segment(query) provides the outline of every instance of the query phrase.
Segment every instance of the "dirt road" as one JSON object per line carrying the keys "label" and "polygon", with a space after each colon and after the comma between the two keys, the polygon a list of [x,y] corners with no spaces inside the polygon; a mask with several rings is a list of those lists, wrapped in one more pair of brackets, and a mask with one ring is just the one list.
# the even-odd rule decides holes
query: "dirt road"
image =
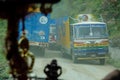
{"label": "dirt road", "polygon": [[114,70],[115,68],[111,66],[107,65],[99,65],[98,66],[97,61],[95,61],[83,62],[78,64],[74,64],[71,59],[67,58],[66,58],[61,57],[61,55],[59,51],[46,50],[46,52],[45,57],[41,57],[37,56],[35,62],[34,69],[34,73],[39,77],[46,77],[46,76],[43,71],[44,67],[51,62],[52,59],[57,59],[58,62],[58,66],[59,64],[62,68],[63,73],[62,74],[59,78],[61,79],[68,80],[100,80],[106,75],[110,72]]}

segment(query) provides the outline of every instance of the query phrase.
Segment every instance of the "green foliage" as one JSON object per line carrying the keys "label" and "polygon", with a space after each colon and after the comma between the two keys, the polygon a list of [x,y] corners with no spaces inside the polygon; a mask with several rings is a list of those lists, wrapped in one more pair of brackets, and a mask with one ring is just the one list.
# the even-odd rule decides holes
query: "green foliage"
{"label": "green foliage", "polygon": [[119,13],[120,15],[120,1],[118,0],[104,0],[102,4],[101,9],[102,13],[106,19],[106,21],[110,21],[112,19],[118,20],[120,17]]}
{"label": "green foliage", "polygon": [[[7,29],[7,21],[5,20],[0,19],[0,47],[2,47],[4,43],[4,39],[6,35],[6,29]],[[0,49],[1,49],[1,48]]]}
{"label": "green foliage", "polygon": [[104,2],[102,4],[101,8],[101,12],[104,18],[106,23],[108,23],[108,28],[111,35],[111,38],[114,37],[120,36],[120,31],[119,33],[120,27],[120,14],[119,16],[120,12],[120,0],[104,0]]}
{"label": "green foliage", "polygon": [[4,47],[5,40],[4,40],[6,35],[7,23],[7,21],[6,20],[0,19],[0,78],[7,76],[8,76],[7,71],[8,73],[8,67],[7,62],[5,57],[4,50],[5,50]]}
{"label": "green foliage", "polygon": [[59,18],[57,17],[68,16],[74,16],[80,14],[87,14],[92,13],[96,14],[96,12],[99,12],[99,9],[101,5],[102,1],[103,0],[73,0],[75,1],[71,0],[61,0],[61,2],[53,6],[53,8],[52,17],[57,18],[55,17]]}
{"label": "green foliage", "polygon": [[116,67],[116,68],[120,68],[120,61],[119,63],[120,60],[109,59],[106,61],[108,65],[109,64],[110,64]]}

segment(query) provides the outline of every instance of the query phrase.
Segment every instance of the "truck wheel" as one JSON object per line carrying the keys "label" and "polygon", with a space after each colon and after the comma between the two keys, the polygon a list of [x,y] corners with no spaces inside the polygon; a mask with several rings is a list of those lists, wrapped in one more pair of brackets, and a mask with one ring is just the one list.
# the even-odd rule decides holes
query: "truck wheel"
{"label": "truck wheel", "polygon": [[77,56],[73,55],[72,54],[72,59],[73,63],[78,63]]}
{"label": "truck wheel", "polygon": [[100,64],[103,65],[105,64],[105,59],[100,59]]}

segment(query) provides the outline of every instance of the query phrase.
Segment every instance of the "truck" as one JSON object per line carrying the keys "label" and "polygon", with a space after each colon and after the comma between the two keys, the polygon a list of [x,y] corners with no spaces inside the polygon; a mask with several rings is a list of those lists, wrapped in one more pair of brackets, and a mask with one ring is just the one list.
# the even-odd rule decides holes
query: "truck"
{"label": "truck", "polygon": [[74,63],[78,63],[81,60],[99,60],[100,62],[100,64],[105,64],[105,61],[108,57],[109,59],[109,48],[108,50],[109,43],[107,27],[106,23],[101,21],[95,21],[91,18],[92,16],[87,14],[81,15],[78,16],[80,17],[74,18],[71,22],[71,17],[67,16],[56,19],[57,33],[58,37],[57,44],[60,45],[61,49],[61,54],[62,52],[63,56],[67,54],[69,56],[71,56],[71,58]]}
{"label": "truck", "polygon": [[44,56],[45,54],[45,47],[46,49],[49,45],[49,39],[50,25],[52,21],[51,17],[50,19],[50,14],[47,15],[47,16],[39,12],[35,12],[31,13],[25,16],[24,23],[22,19],[20,19],[19,24],[19,37],[22,35],[23,31],[23,22],[24,24],[24,29],[26,38],[29,40],[30,45],[30,49],[32,52],[37,54],[38,53],[40,54],[38,55]]}

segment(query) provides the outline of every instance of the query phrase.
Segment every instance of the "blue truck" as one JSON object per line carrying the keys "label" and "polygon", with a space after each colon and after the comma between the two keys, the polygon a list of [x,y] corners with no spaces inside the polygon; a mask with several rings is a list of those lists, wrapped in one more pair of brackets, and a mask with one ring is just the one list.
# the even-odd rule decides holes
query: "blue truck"
{"label": "blue truck", "polygon": [[[45,53],[45,48],[48,47],[49,43],[48,44],[49,40],[50,25],[52,21],[51,17],[50,19],[50,14],[49,14],[46,16],[43,14],[39,12],[34,12],[32,13],[31,13],[26,16],[25,15],[24,24],[25,28],[24,32],[25,30],[25,35],[28,39],[30,44],[30,50],[34,52],[35,54],[36,52],[38,53],[39,51],[40,55],[44,55]],[[19,37],[22,35],[23,31],[22,32],[23,27],[23,23],[22,18],[19,23]],[[34,50],[33,48],[34,46]],[[36,50],[37,48],[37,51]]]}

